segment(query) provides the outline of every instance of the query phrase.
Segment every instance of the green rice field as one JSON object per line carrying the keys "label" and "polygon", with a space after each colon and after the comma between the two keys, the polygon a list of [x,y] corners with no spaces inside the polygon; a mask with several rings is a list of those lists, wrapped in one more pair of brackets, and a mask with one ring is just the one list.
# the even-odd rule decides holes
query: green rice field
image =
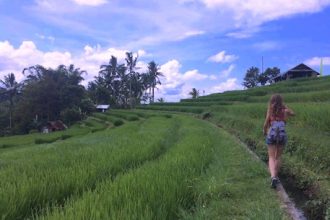
{"label": "green rice field", "polygon": [[[103,113],[95,113],[85,120],[76,124],[64,131],[47,134],[34,133],[32,134],[0,138],[0,219],[190,219],[290,219],[274,190],[270,188],[269,176],[265,163],[267,159],[267,150],[262,132],[262,127],[269,97],[273,92],[281,92],[287,104],[297,115],[288,121],[289,140],[283,156],[283,166],[281,171],[284,187],[290,186],[295,193],[304,197],[300,204],[308,219],[325,219],[330,217],[330,181],[329,177],[330,169],[329,139],[330,131],[330,77],[323,77],[312,80],[295,80],[254,89],[214,94],[194,99],[187,99],[177,103],[156,103],[133,110],[113,110]],[[255,158],[247,151],[246,146],[256,153],[261,160]]]}
{"label": "green rice field", "polygon": [[293,197],[297,196],[297,202],[305,212],[306,216],[311,219],[323,219],[330,218],[330,155],[329,151],[330,133],[330,76],[324,77],[293,80],[278,83],[268,86],[260,87],[247,90],[227,92],[219,94],[213,94],[195,99],[185,99],[178,103],[155,103],[149,106],[142,106],[141,109],[145,109],[161,111],[188,112],[213,123],[224,129],[237,137],[246,144],[264,161],[267,162],[267,149],[262,131],[262,129],[269,99],[272,94],[279,93],[283,96],[285,102],[297,115],[290,118],[287,125],[289,138],[283,157],[283,161],[281,173],[281,177],[288,188],[292,188],[293,193]]}
{"label": "green rice field", "polygon": [[[232,135],[208,122],[189,116],[146,111],[117,111],[113,110],[104,114],[99,113],[65,131],[70,137],[63,139],[57,138],[64,133],[40,134],[1,138],[1,143],[9,146],[0,150],[0,211],[1,219],[247,219],[289,219],[280,206],[275,192],[269,188],[267,171],[260,161],[254,159],[240,143]],[[35,143],[35,139],[52,140],[44,143]],[[123,123],[115,127],[114,123],[119,120]]]}

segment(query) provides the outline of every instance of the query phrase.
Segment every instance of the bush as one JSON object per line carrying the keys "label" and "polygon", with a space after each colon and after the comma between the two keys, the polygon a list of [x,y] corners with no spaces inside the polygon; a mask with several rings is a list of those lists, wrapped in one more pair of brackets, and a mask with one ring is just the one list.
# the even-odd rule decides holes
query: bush
{"label": "bush", "polygon": [[140,119],[136,116],[130,116],[126,119],[129,121],[136,121]]}
{"label": "bush", "polygon": [[72,137],[72,135],[64,134],[62,136],[61,134],[61,139],[64,140]]}
{"label": "bush", "polygon": [[54,138],[45,139],[41,138],[36,138],[35,140],[35,144],[39,144],[50,143],[54,142],[60,138],[58,137],[56,137]]}
{"label": "bush", "polygon": [[120,119],[116,119],[118,120],[114,121],[114,125],[117,127],[122,125],[125,123]]}
{"label": "bush", "polygon": [[80,104],[81,112],[82,110],[83,114],[87,114],[87,115],[95,111],[96,111],[96,109],[93,103],[90,99],[83,99]]}
{"label": "bush", "polygon": [[9,144],[0,144],[0,148],[8,148],[13,146]]}
{"label": "bush", "polygon": [[64,110],[63,110],[60,115],[61,115],[61,119],[67,124],[70,125],[75,122],[81,120],[81,113],[78,109],[74,108],[70,109],[68,108]]}
{"label": "bush", "polygon": [[40,132],[36,129],[33,129],[29,131],[29,134],[33,134],[38,133]]}

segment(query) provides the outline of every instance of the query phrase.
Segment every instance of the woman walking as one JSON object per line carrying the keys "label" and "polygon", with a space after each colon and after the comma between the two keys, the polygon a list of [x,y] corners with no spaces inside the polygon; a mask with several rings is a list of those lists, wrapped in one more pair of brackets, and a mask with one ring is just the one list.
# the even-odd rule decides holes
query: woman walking
{"label": "woman walking", "polygon": [[285,105],[284,105],[282,97],[278,94],[274,94],[270,99],[269,103],[266,117],[263,128],[263,132],[266,137],[266,142],[268,146],[268,153],[269,159],[268,163],[271,176],[271,187],[276,188],[279,182],[278,173],[280,168],[281,158],[282,153],[285,145],[287,141],[287,135],[285,129],[286,121],[289,116],[293,116],[294,112]]}

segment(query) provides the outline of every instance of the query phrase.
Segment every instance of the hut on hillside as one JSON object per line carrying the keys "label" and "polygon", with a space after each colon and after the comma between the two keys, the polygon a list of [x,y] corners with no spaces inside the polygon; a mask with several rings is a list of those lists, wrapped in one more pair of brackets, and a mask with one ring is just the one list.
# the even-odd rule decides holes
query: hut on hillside
{"label": "hut on hillside", "polygon": [[106,105],[104,104],[102,105],[97,105],[96,108],[98,111],[103,112],[107,111],[110,107],[110,105]]}
{"label": "hut on hillside", "polygon": [[293,68],[278,76],[273,78],[272,80],[273,82],[277,82],[290,79],[306,77],[316,77],[320,75],[321,74],[306,65],[302,63]]}
{"label": "hut on hillside", "polygon": [[51,121],[47,122],[47,124],[42,128],[42,132],[44,133],[48,133],[56,131],[59,131],[67,129],[67,127],[62,121],[58,120],[56,121]]}

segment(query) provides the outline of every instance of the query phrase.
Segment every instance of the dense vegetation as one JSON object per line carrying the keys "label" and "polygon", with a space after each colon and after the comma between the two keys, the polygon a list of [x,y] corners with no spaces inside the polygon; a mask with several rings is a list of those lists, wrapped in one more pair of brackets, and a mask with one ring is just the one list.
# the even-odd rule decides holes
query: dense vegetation
{"label": "dense vegetation", "polygon": [[10,73],[0,80],[0,136],[27,133],[41,129],[47,122],[60,119],[69,125],[75,122],[83,119],[94,110],[96,104],[110,104],[112,108],[131,108],[143,101],[149,100],[149,102],[154,102],[154,90],[160,82],[158,78],[162,75],[159,71],[159,66],[152,60],[148,65],[148,70],[143,73],[138,72],[137,61],[137,57],[131,52],[127,52],[126,64],[118,64],[116,57],[112,56],[108,64],[101,65],[99,73],[95,80],[90,82],[87,89],[81,84],[86,71],[81,70],[73,65],[67,66],[61,65],[54,69],[45,67],[38,65],[27,68],[22,71],[26,78],[23,82],[17,82],[14,74]]}
{"label": "dense vegetation", "polygon": [[288,123],[288,130],[289,140],[283,158],[283,168],[281,171],[282,178],[302,194],[306,198],[302,205],[307,215],[312,219],[324,219],[326,215],[330,218],[330,183],[329,179],[330,167],[329,141],[330,129],[330,76],[325,77],[300,79],[273,84],[269,86],[255,88],[242,91],[234,91],[200,97],[196,99],[185,99],[178,103],[163,103],[140,107],[146,109],[189,112],[197,114],[201,117],[205,118],[222,127],[242,140],[266,162],[267,158],[267,153],[262,128],[269,98],[274,93],[279,93],[283,95],[285,103],[296,112],[296,116],[290,119]]}
{"label": "dense vegetation", "polygon": [[[16,136],[16,145],[10,145],[0,150],[0,219],[21,219],[25,218],[46,219],[212,219],[220,218],[225,219],[241,218],[256,219],[288,219],[280,208],[275,194],[267,185],[267,170],[259,161],[254,159],[231,135],[207,122],[187,116],[145,111],[126,111],[112,110],[105,114],[97,113],[66,131],[71,136],[64,139],[53,139],[47,143],[37,144],[32,141],[41,138],[45,139],[56,134],[42,134],[42,138],[33,134]],[[113,125],[119,120],[123,121],[120,127]],[[9,140],[3,136],[1,143]]]}

